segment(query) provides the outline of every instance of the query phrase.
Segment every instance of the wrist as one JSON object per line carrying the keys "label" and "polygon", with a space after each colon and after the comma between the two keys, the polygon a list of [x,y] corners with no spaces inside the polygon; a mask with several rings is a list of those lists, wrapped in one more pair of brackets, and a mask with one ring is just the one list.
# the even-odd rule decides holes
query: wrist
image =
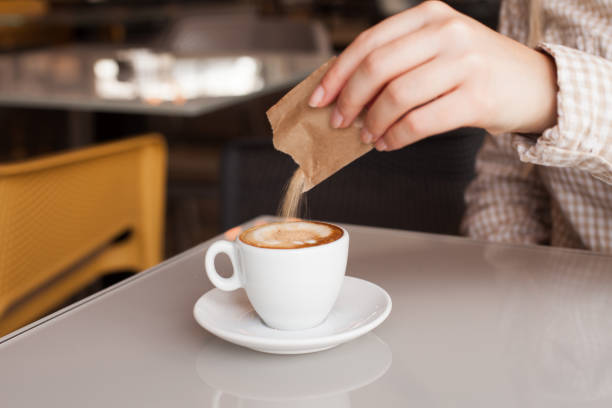
{"label": "wrist", "polygon": [[532,65],[534,76],[533,83],[527,83],[531,89],[526,94],[532,98],[532,103],[526,103],[525,105],[530,107],[530,112],[527,111],[526,120],[520,127],[515,130],[516,133],[537,134],[542,134],[545,130],[556,126],[558,118],[557,107],[557,95],[558,91],[557,78],[557,71],[554,59],[549,55],[540,51],[534,51],[534,64]]}

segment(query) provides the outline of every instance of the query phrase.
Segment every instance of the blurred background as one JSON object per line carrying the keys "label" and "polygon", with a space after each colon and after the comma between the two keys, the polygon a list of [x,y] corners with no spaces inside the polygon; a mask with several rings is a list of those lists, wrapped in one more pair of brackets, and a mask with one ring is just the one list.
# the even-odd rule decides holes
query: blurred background
{"label": "blurred background", "polygon": [[[0,321],[67,276],[96,262],[101,250],[111,244],[139,240],[136,261],[121,264],[113,255],[113,269],[106,264],[47,300],[13,327],[72,301],[200,243],[255,216],[275,213],[282,190],[295,166],[289,158],[271,149],[271,131],[264,112],[292,87],[322,63],[345,48],[357,34],[385,18],[420,2],[415,0],[249,0],[221,1],[196,0],[0,0],[0,165]],[[307,199],[307,216],[320,219],[456,235],[463,207],[462,192],[473,176],[473,159],[482,139],[482,131],[463,129],[391,154],[370,153],[313,190]],[[450,5],[495,29],[500,0],[448,0]],[[111,157],[125,155],[94,168],[73,165]],[[93,218],[98,222],[87,233],[84,226]],[[87,237],[99,236],[99,240],[84,246]],[[44,180],[35,185],[32,170]],[[39,229],[25,228],[31,220]],[[66,224],[78,231],[70,236]],[[49,191],[67,201],[61,204]],[[45,268],[43,276],[27,280],[38,273]],[[100,272],[112,270],[114,279]],[[155,133],[142,139],[133,136]],[[43,161],[56,156],[58,162]],[[108,142],[121,144],[106,148]],[[30,265],[24,259],[37,259]],[[73,249],[81,242],[80,252]]]}

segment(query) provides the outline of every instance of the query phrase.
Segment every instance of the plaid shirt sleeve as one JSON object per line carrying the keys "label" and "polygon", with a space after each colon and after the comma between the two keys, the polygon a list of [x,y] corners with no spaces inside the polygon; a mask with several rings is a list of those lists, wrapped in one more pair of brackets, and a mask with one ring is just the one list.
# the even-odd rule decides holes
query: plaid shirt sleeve
{"label": "plaid shirt sleeve", "polygon": [[612,185],[612,62],[600,57],[591,55],[565,46],[542,43],[539,48],[550,54],[556,61],[559,91],[558,96],[558,125],[547,130],[536,139],[518,136],[514,136],[514,145],[522,161],[545,166],[570,167],[586,171],[594,177]]}
{"label": "plaid shirt sleeve", "polygon": [[512,145],[510,134],[497,136],[488,136],[478,155],[476,163],[477,178],[471,183],[465,194],[466,210],[461,227],[462,233],[473,238],[492,241],[526,244],[549,244],[551,232],[548,211],[549,205],[549,194],[541,182],[537,171],[529,171],[528,166],[518,160],[517,153]]}

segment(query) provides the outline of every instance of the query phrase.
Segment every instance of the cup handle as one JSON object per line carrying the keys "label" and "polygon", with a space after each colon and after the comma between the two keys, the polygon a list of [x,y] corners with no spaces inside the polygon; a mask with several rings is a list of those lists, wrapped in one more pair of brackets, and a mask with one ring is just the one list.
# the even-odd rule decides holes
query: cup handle
{"label": "cup handle", "polygon": [[[213,243],[208,249],[205,256],[205,267],[208,277],[213,284],[218,288],[225,291],[232,291],[242,287],[239,276],[240,275],[239,264],[237,260],[235,244],[228,241],[221,240]],[[217,273],[214,263],[214,258],[220,253],[224,253],[229,256],[233,269],[233,274],[228,278],[224,278]]]}

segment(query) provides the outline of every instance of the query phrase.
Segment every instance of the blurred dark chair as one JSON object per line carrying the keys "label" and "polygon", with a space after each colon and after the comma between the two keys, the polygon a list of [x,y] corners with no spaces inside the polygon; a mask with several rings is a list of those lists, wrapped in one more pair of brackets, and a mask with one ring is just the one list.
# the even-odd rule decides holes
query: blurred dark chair
{"label": "blurred dark chair", "polygon": [[[477,20],[493,29],[497,29],[499,12],[501,0],[443,0],[458,11],[471,17]],[[382,19],[383,18],[417,5],[426,0],[376,0],[375,3]]]}
{"label": "blurred dark chair", "polygon": [[[305,217],[312,219],[457,235],[464,208],[463,192],[474,176],[474,158],[483,140],[484,132],[476,129],[461,129],[456,131],[430,138],[398,151],[388,153],[370,152],[341,170],[307,193]],[[222,194],[221,205],[223,229],[228,229],[258,215],[276,213],[284,187],[296,167],[290,157],[275,150],[270,141],[238,141],[229,143],[224,151],[222,162]]]}

